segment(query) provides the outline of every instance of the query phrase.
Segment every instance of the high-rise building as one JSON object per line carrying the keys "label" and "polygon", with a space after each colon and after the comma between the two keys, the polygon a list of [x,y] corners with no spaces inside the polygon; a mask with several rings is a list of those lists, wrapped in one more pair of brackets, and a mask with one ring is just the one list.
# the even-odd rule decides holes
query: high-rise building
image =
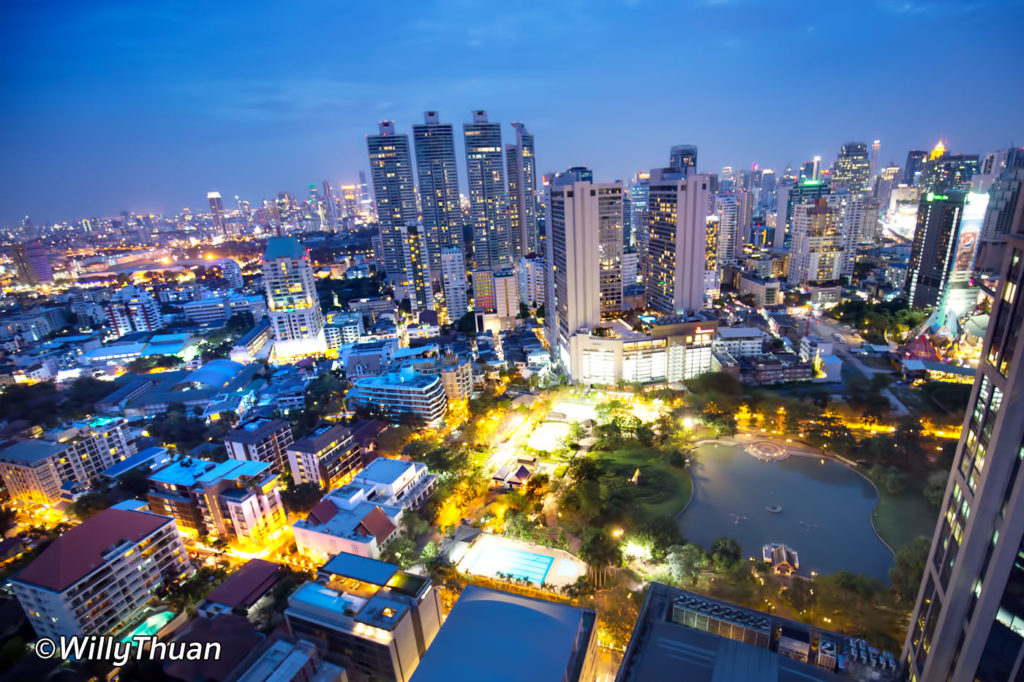
{"label": "high-rise building", "polygon": [[472,284],[474,300],[474,310],[478,312],[488,311],[493,312],[496,307],[496,303],[494,287],[494,272],[489,270],[478,270],[473,272],[472,277]]}
{"label": "high-rise building", "polygon": [[218,192],[209,192],[207,196],[210,208],[214,232],[217,235],[226,235],[223,203],[221,194]]}
{"label": "high-rise building", "polygon": [[871,175],[868,151],[866,143],[860,142],[851,142],[843,145],[837,158],[835,172],[832,179],[833,186],[838,189],[845,189],[850,192],[860,192],[867,189]]}
{"label": "high-rise building", "polygon": [[788,282],[795,285],[811,283],[829,283],[838,281],[842,273],[844,239],[842,232],[839,207],[823,197],[794,207],[792,245],[790,251]]}
{"label": "high-rise building", "polygon": [[628,228],[629,233],[628,244],[637,247],[641,262],[646,249],[646,220],[649,192],[649,172],[640,172],[635,175],[628,188],[629,207],[630,205]]}
{"label": "high-rise building", "polygon": [[880,148],[881,144],[880,139],[875,139],[871,146],[869,166],[869,181],[873,181],[876,176],[877,176],[881,161],[880,156]]}
{"label": "high-rise building", "polygon": [[63,533],[10,581],[16,596],[38,637],[51,638],[112,635],[136,621],[162,586],[190,570],[187,553],[173,518],[150,513],[117,509],[106,509]]}
{"label": "high-rise building", "polygon": [[518,264],[518,275],[519,299],[521,303],[531,308],[536,308],[544,304],[546,298],[545,294],[547,275],[545,258],[536,254],[530,254],[521,258]]}
{"label": "high-rise building", "polygon": [[931,158],[925,163],[921,180],[922,189],[926,192],[937,192],[966,191],[970,189],[972,179],[979,166],[979,155],[966,155],[960,154],[954,155],[945,153],[935,158]]}
{"label": "high-rise building", "polygon": [[511,244],[512,260],[516,261],[523,256],[538,251],[538,242],[536,172],[533,135],[526,130],[525,123],[512,123],[516,133],[516,144],[505,146],[508,178],[509,222],[509,233]]}
{"label": "high-rise building", "polygon": [[473,240],[473,261],[475,270],[491,270],[510,266],[512,262],[512,247],[508,224],[507,190],[505,185],[500,124],[489,122],[486,111],[478,110],[473,112],[473,122],[464,124],[465,147]]}
{"label": "high-rise building", "polygon": [[[494,272],[493,280],[494,284],[495,311],[498,317],[507,321],[511,321],[519,315],[519,297],[517,273],[515,269],[509,268]],[[513,326],[507,322],[507,326]]]}
{"label": "high-rise building", "polygon": [[941,195],[930,192],[922,196],[919,206],[905,288],[909,305],[914,308],[933,307],[937,305],[946,288],[955,256],[961,220],[967,195],[961,191]]}
{"label": "high-rise building", "polygon": [[[774,244],[775,249],[790,245],[792,233],[792,222],[795,206],[826,196],[830,193],[830,186],[822,180],[805,179],[793,185],[787,183],[779,185],[778,200],[778,213],[776,219],[776,230]],[[783,235],[779,234],[780,225],[784,228]],[[780,244],[780,235],[782,239]]]}
{"label": "high-rise building", "polygon": [[1006,246],[1006,236],[1010,231],[1024,185],[1024,150],[1012,149],[1005,162],[1005,167],[993,181],[989,193],[989,201],[980,237],[979,251],[975,264],[975,270],[982,273],[994,273],[999,269]]}
{"label": "high-rise building", "polygon": [[557,362],[570,369],[569,338],[580,330],[591,330],[599,326],[602,315],[621,310],[622,294],[621,254],[622,250],[622,183],[595,184],[584,175],[571,170],[556,176],[551,185],[548,215],[547,263],[548,268],[546,319],[549,347]]}
{"label": "high-rise building", "polygon": [[901,179],[902,174],[900,168],[894,165],[889,165],[880,171],[875,179],[873,191],[873,194],[880,207],[888,207],[893,189],[897,187]]}
{"label": "high-rise building", "polygon": [[690,169],[697,170],[697,145],[674,145],[670,151],[669,168],[676,170],[684,175],[688,173]]}
{"label": "high-rise building", "polygon": [[379,125],[379,134],[367,136],[369,159],[380,234],[384,270],[389,276],[401,273],[401,248],[399,230],[417,218],[413,169],[410,155],[408,134],[396,135],[393,121],[381,121]]}
{"label": "high-rise building", "polygon": [[911,681],[991,682],[1021,679],[1024,668],[1024,502],[1024,421],[1020,417],[1019,405],[1024,384],[1024,274],[1024,215],[1017,209],[1006,237],[1007,243],[989,323],[950,476],[903,653]]}
{"label": "high-rise building", "polygon": [[452,125],[440,123],[438,113],[433,110],[424,113],[424,123],[412,126],[416,157],[416,164],[422,213],[422,221],[430,257],[430,269],[432,280],[438,280],[441,276],[441,249],[462,246],[461,232],[463,223],[459,199],[458,178]]}
{"label": "high-rise building", "polygon": [[906,163],[904,169],[902,183],[911,186],[916,186],[919,181],[920,175],[924,168],[924,164],[928,158],[929,154],[926,150],[911,149],[908,152]]}
{"label": "high-rise building", "polygon": [[715,196],[715,210],[717,233],[715,239],[718,249],[717,262],[721,264],[733,264],[742,252],[737,246],[739,240],[739,209],[736,198],[732,193]]}
{"label": "high-rise building", "polygon": [[165,322],[157,301],[149,291],[135,286],[128,286],[114,293],[109,301],[103,304],[110,330],[118,338],[132,332],[143,331],[155,331],[165,326]]}
{"label": "high-rise building", "polygon": [[323,354],[326,349],[323,318],[308,255],[299,242],[291,237],[275,237],[268,240],[262,262],[264,283],[267,297],[268,312],[276,341],[273,354],[280,359],[295,358]]}
{"label": "high-rise building", "polygon": [[716,299],[720,291],[721,280],[720,275],[719,247],[720,217],[716,215],[709,215],[707,219],[707,229],[705,247],[705,295]]}
{"label": "high-rise building", "polygon": [[648,244],[644,267],[647,306],[656,311],[670,314],[696,311],[703,308],[704,300],[709,179],[708,175],[691,173],[686,175],[672,169],[651,169],[647,222]]}
{"label": "high-rise building", "polygon": [[413,310],[434,310],[433,291],[430,274],[430,257],[425,231],[414,223],[400,227],[399,233],[401,252],[401,273],[398,281],[405,289]]}
{"label": "high-rise building", "polygon": [[48,253],[46,248],[39,239],[25,244],[15,245],[11,251],[11,256],[21,283],[29,286],[53,282],[53,275]]}
{"label": "high-rise building", "polygon": [[468,311],[466,274],[465,265],[465,254],[461,247],[442,248],[441,257],[442,287],[445,299],[447,313],[449,322],[455,323]]}

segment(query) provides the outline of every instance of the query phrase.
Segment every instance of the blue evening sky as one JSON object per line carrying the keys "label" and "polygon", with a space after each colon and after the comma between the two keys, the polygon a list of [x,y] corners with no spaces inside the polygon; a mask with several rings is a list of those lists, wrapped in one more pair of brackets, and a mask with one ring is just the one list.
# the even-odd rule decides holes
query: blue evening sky
{"label": "blue evening sky", "polygon": [[394,119],[402,132],[434,108],[460,132],[472,109],[485,108],[496,122],[524,121],[535,134],[539,173],[588,164],[600,180],[627,178],[637,170],[663,165],[672,143],[697,143],[701,171],[718,171],[723,165],[785,168],[818,154],[829,164],[844,141],[882,139],[883,160],[903,164],[908,147],[931,147],[941,134],[953,152],[983,153],[1024,141],[1024,56],[1017,43],[1024,7],[1019,1],[905,0],[744,0],[502,3],[477,0],[384,3],[317,0],[224,2],[6,0],[0,32],[0,129],[2,133],[0,224],[12,224],[27,213],[40,222],[130,211],[163,213],[205,206],[206,191],[219,190],[230,207],[236,194],[255,203],[286,189],[303,198],[310,182],[351,183],[367,165],[365,139],[380,119]]}

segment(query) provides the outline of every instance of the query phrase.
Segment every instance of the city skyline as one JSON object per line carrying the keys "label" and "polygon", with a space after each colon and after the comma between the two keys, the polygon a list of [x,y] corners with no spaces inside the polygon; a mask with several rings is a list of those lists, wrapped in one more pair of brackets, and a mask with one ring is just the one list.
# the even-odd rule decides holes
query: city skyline
{"label": "city skyline", "polygon": [[[411,133],[425,111],[435,110],[457,129],[479,108],[502,126],[503,140],[514,139],[510,124],[522,120],[539,141],[538,175],[588,164],[603,183],[663,164],[664,148],[684,142],[698,145],[702,173],[757,163],[780,170],[820,155],[828,165],[845,142],[881,140],[881,163],[903,164],[908,148],[929,149],[941,136],[954,153],[983,154],[1019,142],[1021,93],[1011,90],[992,98],[1023,60],[1001,33],[1023,10],[1014,3],[878,2],[862,7],[816,7],[803,3],[780,7],[758,2],[711,0],[675,9],[642,3],[606,4],[595,8],[532,8],[484,17],[462,10],[459,1],[403,9],[390,27],[394,39],[378,40],[369,10],[308,3],[296,9],[296,22],[281,22],[267,41],[256,40],[275,17],[266,5],[204,9],[201,22],[186,8],[108,3],[98,7],[16,7],[5,26],[3,82],[11,94],[0,107],[9,140],[0,178],[6,193],[0,224],[11,227],[27,214],[38,224],[127,211],[162,214],[204,209],[206,192],[219,191],[231,209],[234,195],[254,201],[325,179],[338,186],[366,171],[365,138],[380,120],[394,120],[399,134]],[[680,83],[653,107],[651,95],[659,80],[657,65],[678,67]],[[939,36],[950,25],[983,51],[952,50]],[[695,29],[687,51],[674,48],[684,24]],[[621,82],[625,96],[609,100],[604,85],[611,79]],[[432,59],[431,78],[422,77],[415,65]],[[456,159],[465,159],[461,135],[455,135]],[[833,69],[837,50],[845,55],[842,74]],[[465,166],[459,162],[460,186],[466,187]],[[793,99],[801,91],[813,100],[802,104]],[[921,93],[934,92],[935,107]]]}

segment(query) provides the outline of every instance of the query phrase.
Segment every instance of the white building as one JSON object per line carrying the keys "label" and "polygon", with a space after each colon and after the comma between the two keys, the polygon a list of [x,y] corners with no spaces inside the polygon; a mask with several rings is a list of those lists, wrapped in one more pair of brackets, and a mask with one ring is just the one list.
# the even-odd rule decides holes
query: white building
{"label": "white building", "polygon": [[518,281],[516,271],[512,269],[505,269],[495,272],[493,280],[494,284],[495,310],[498,316],[502,321],[503,328],[509,328],[514,325],[514,319],[519,315],[519,300]]}
{"label": "white building", "polygon": [[587,333],[600,325],[602,313],[620,311],[622,303],[621,253],[622,249],[622,183],[595,184],[571,170],[554,178],[549,190],[546,261],[548,272],[545,309],[548,341],[552,355],[561,366],[573,375],[570,339],[575,333]]}
{"label": "white building", "polygon": [[324,323],[315,287],[314,277],[308,256],[298,241],[289,237],[276,237],[268,240],[263,259],[263,273],[270,318],[276,340],[274,354],[278,360],[284,360],[322,354],[326,351],[326,341],[323,329]]}
{"label": "white building", "polygon": [[165,583],[177,578],[191,568],[174,519],[149,513],[119,509],[107,509],[63,533],[34,560],[10,581],[16,596],[38,637],[55,639],[64,636],[113,635],[132,623]]}
{"label": "white building", "polygon": [[764,332],[758,328],[750,327],[718,327],[714,344],[714,350],[724,350],[734,357],[738,357],[750,355],[758,355],[762,352],[763,346]]}
{"label": "white building", "polygon": [[420,508],[434,490],[436,478],[428,472],[425,464],[382,458],[378,458],[355,476],[350,483],[331,491],[311,511],[307,517],[293,524],[296,546],[300,552],[319,561],[323,561],[341,552],[377,559],[382,551],[399,533],[403,510]]}
{"label": "white building", "polygon": [[466,270],[465,269],[465,257],[461,248],[457,247],[450,247],[441,249],[441,257],[440,261],[442,278],[442,286],[445,299],[449,322],[456,322],[468,311]]}
{"label": "white building", "polygon": [[535,254],[530,254],[520,259],[517,266],[518,272],[519,296],[520,302],[531,308],[536,308],[545,303],[545,287],[547,278],[545,257]]}
{"label": "white building", "polygon": [[103,304],[108,324],[114,336],[118,338],[132,332],[143,331],[155,331],[166,325],[157,302],[149,291],[133,286],[128,286],[114,293],[109,301]]}
{"label": "white building", "polygon": [[821,198],[808,203],[799,204],[793,207],[792,238],[788,275],[788,283],[795,285],[802,285],[812,282],[837,282],[842,275],[844,262],[844,238],[841,225],[839,208],[830,204],[827,199]]}
{"label": "white building", "polygon": [[74,482],[87,487],[106,469],[134,454],[137,450],[123,419],[96,417],[89,421],[73,423],[47,432],[44,439],[31,439],[18,442],[0,452],[0,474],[10,497],[34,504],[56,504],[59,500],[62,485]]}
{"label": "white building", "polygon": [[819,336],[813,334],[809,334],[801,338],[799,346],[799,354],[802,361],[809,362],[814,362],[820,357],[829,356],[833,354],[834,344],[830,341],[826,340]]}
{"label": "white building", "polygon": [[189,320],[201,324],[230,319],[235,313],[249,313],[257,322],[267,315],[267,305],[262,296],[243,296],[235,294],[224,296],[204,298],[187,302],[182,307],[183,313]]}
{"label": "white building", "polygon": [[397,372],[391,372],[378,376],[363,377],[356,380],[353,388],[349,390],[346,399],[350,406],[361,405],[378,409],[391,419],[397,421],[404,415],[411,415],[422,420],[429,425],[437,425],[447,410],[447,400],[444,388],[439,377],[434,375],[421,374],[410,368]]}

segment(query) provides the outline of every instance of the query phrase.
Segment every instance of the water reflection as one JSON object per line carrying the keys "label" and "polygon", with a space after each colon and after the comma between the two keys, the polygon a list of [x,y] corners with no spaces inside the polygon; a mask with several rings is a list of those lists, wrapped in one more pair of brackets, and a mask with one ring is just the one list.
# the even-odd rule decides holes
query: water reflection
{"label": "water reflection", "polygon": [[[808,575],[812,571],[823,573],[844,569],[887,580],[887,572],[893,561],[892,555],[872,531],[870,516],[878,498],[870,483],[842,464],[827,460],[794,456],[782,462],[767,462],[756,459],[737,447],[721,445],[705,445],[698,449],[697,464],[693,470],[694,490],[690,505],[679,519],[680,530],[686,538],[707,548],[716,537],[728,536],[739,542],[746,556],[760,557],[762,544],[773,541],[788,544],[800,552],[800,574]],[[771,513],[765,507],[781,505],[782,513]]]}

